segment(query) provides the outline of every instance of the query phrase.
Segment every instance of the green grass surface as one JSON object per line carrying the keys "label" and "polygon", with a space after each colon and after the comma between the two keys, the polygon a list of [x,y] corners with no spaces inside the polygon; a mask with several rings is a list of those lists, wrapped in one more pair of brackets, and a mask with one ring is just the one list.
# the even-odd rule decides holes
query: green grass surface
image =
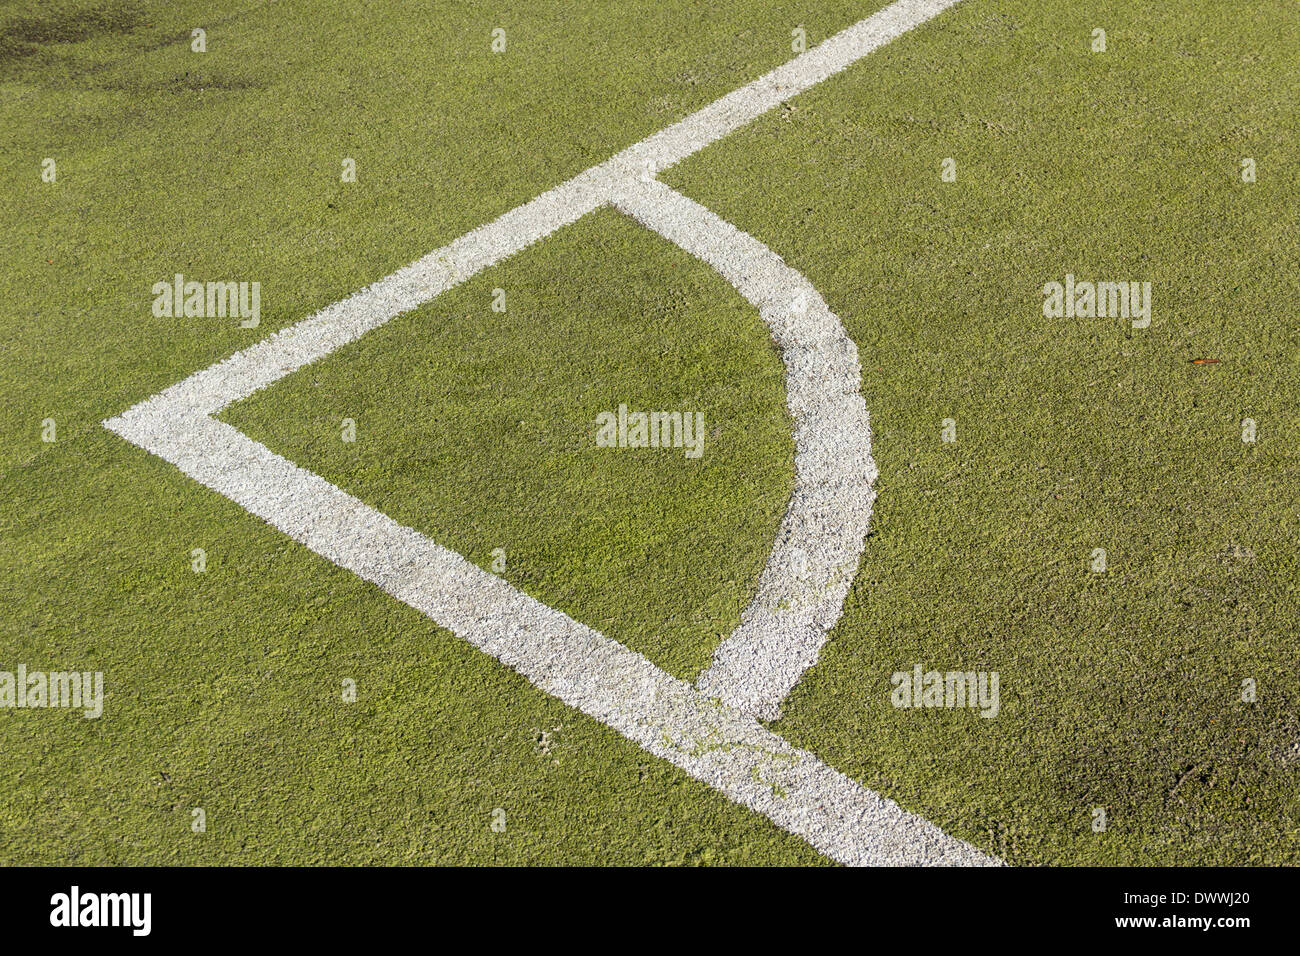
{"label": "green grass surface", "polygon": [[[0,176],[6,200],[0,371],[0,492],[9,503],[0,518],[0,667],[102,669],[109,698],[100,721],[38,710],[0,712],[0,752],[10,784],[0,798],[0,859],[9,862],[817,862],[810,848],[552,699],[409,609],[299,548],[239,509],[102,429],[100,420],[445,243],[788,59],[795,5],[727,3],[692,12],[613,2],[580,14],[566,4],[320,4],[20,4],[0,18]],[[752,357],[747,365],[710,367],[695,389],[704,409],[733,407],[774,440],[775,459],[753,459],[755,496],[771,503],[785,492],[789,440],[780,424],[765,333],[718,281],[682,256],[620,226],[612,239],[677,270],[673,296],[694,294]],[[180,271],[193,278],[260,280],[264,313],[258,330],[219,320],[155,319],[150,313],[152,283]],[[699,662],[764,554],[757,546],[720,556],[736,583],[683,613],[694,647],[666,648],[665,663]],[[861,5],[839,2],[807,26],[814,42],[859,17]],[[602,289],[648,292],[634,260],[602,274]],[[654,591],[654,573],[595,596],[596,568],[586,568],[595,601]],[[661,290],[651,290],[681,336],[696,314]],[[761,372],[751,393],[707,391],[743,371]],[[510,331],[528,335],[526,298],[511,298]],[[507,54],[489,54],[489,30],[507,28]],[[189,31],[206,25],[208,53],[190,53]],[[208,833],[192,835],[190,808],[208,809]],[[359,704],[340,703],[342,678],[358,680]],[[358,182],[340,183],[341,158],[357,159]],[[627,380],[628,386],[669,382],[663,369]],[[190,572],[192,548],[208,550],[208,572]],[[493,808],[507,809],[507,833],[488,830]],[[41,443],[42,420],[56,419],[58,442]],[[57,182],[40,181],[44,157],[57,159]],[[685,340],[678,351],[704,361],[714,354]],[[631,299],[617,305],[620,323],[638,315]],[[509,540],[511,568],[531,566]],[[693,394],[673,388],[661,400],[686,403]],[[543,730],[559,741],[540,754]],[[564,381],[558,355],[550,382]]]}
{"label": "green grass surface", "polygon": [[[727,2],[696,5],[217,3],[20,3],[0,11],[0,182],[5,200],[0,360],[0,667],[102,669],[109,689],[104,717],[0,710],[0,861],[8,863],[422,862],[819,863],[813,850],[534,688],[500,664],[100,427],[99,421],[440,246],[788,59],[795,25],[814,43],[884,4]],[[1022,863],[1271,863],[1300,861],[1297,506],[1300,428],[1296,207],[1300,32],[1293,4],[969,1],[667,173],[665,180],[765,242],[812,281],[858,343],[881,480],[872,533],[842,622],[775,727],[793,742],[978,846]],[[504,547],[509,581],[689,677],[748,600],[789,487],[791,448],[776,356],[756,315],[708,269],[611,211],[592,216],[226,412],[255,438],[484,566]],[[593,416],[624,401],[638,408],[704,410],[710,431],[704,458],[591,448]],[[1001,715],[891,709],[888,675],[916,664],[1001,672]],[[1065,275],[1154,283],[1151,329],[1103,319],[1045,320],[1039,288]],[[173,275],[262,282],[263,324],[152,317],[150,286]],[[507,28],[507,53],[488,53],[492,27]],[[1257,159],[1259,183],[1239,182],[1242,157]],[[194,26],[207,28],[208,54],[188,51]],[[1108,29],[1108,52],[1088,52],[1093,28]],[[1088,572],[1094,547],[1108,549],[1109,571]],[[339,442],[341,418],[357,420],[358,442]],[[338,181],[343,157],[357,159],[358,182]],[[507,288],[508,312],[489,311],[492,288]],[[1240,703],[1244,678],[1258,680],[1259,703]],[[1258,444],[1240,442],[1244,417],[1259,422]],[[191,808],[207,809],[208,832],[191,833]],[[958,182],[940,182],[939,162],[956,158]],[[358,681],[358,703],[339,701],[343,678]],[[1090,832],[1096,806],[1108,807],[1108,832]],[[40,181],[42,158],[57,159],[58,182]],[[208,551],[207,573],[189,570],[193,547]],[[488,830],[493,808],[507,810],[506,833]],[[957,444],[939,441],[946,417],[957,419]]]}
{"label": "green grass surface", "polygon": [[[668,181],[774,248],[810,278],[859,344],[881,478],[872,532],[846,611],[819,663],[793,694],[779,732],[944,827],[1019,862],[1172,863],[1296,863],[1300,837],[1299,565],[1296,490],[1300,467],[1300,363],[1294,211],[1300,75],[1289,67],[1300,47],[1294,8],[1274,2],[1247,16],[1208,3],[1079,5],[1000,1],[967,3],[798,100],[795,111],[766,117],[670,171]],[[889,675],[918,663],[934,669],[999,670],[1003,708],[993,721],[967,711],[894,710]],[[1153,282],[1153,325],[1136,331],[1121,319],[1044,319],[1041,286],[1065,276]],[[1267,171],[1251,186],[1237,176],[1245,155]],[[1089,52],[1092,27],[1108,28],[1108,52]],[[1108,550],[1107,573],[1089,571],[1092,548]],[[1107,807],[1107,833],[1092,833],[1092,807]],[[1257,444],[1240,440],[1245,417],[1260,423]],[[957,159],[957,182],[940,181],[941,160]],[[956,419],[958,442],[941,442],[942,419]],[[1258,703],[1241,702],[1242,680],[1258,682]]]}
{"label": "green grass surface", "polygon": [[[754,591],[789,496],[793,475],[793,450],[779,358],[758,313],[709,267],[615,212],[606,208],[336,353],[309,370],[236,405],[221,417],[252,437],[487,569],[495,549],[505,551],[502,578],[632,648],[682,679],[692,680],[710,662],[714,645],[733,630]],[[706,433],[698,459],[677,448],[608,448],[595,445],[597,414],[630,409],[703,413]],[[506,291],[504,314],[490,310],[496,288]],[[342,441],[344,419],[355,422],[356,440]]]}

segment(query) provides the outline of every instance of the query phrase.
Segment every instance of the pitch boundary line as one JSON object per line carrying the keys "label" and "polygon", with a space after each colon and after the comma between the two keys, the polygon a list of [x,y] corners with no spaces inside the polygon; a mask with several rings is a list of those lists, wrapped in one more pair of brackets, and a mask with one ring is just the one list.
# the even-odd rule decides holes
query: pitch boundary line
{"label": "pitch boundary line", "polygon": [[[990,863],[995,861],[765,730],[752,714],[771,714],[813,661],[838,615],[861,550],[871,502],[874,472],[855,349],[815,289],[766,246],[652,178],[654,173],[686,157],[958,2],[954,0],[899,0],[792,61],[546,193],[286,330],[193,375],[103,424],[225,496],[322,556],[375,584],[524,675],[535,685],[601,721],[731,798],[758,811],[836,860],[853,864]],[[781,347],[787,371],[787,403],[796,420],[796,492],[756,598],[695,690],[629,649],[519,591],[210,416],[428,300],[595,209],[611,203],[712,265],[758,307]],[[803,540],[816,587],[792,572],[790,559]],[[799,289],[802,304],[780,300],[789,288]],[[845,462],[837,453],[856,435]],[[832,424],[822,433],[807,422]]]}
{"label": "pitch boundary line", "polygon": [[796,475],[791,498],[757,588],[735,631],[715,648],[713,664],[698,678],[697,688],[746,713],[766,719],[778,718],[780,705],[817,657],[840,613],[860,559],[873,502],[876,467],[871,456],[869,418],[859,388],[861,376],[856,346],[811,283],[762,243],[657,180],[626,185],[614,199],[614,206],[714,268],[757,308],[779,348],[785,369],[786,403],[794,425]]}

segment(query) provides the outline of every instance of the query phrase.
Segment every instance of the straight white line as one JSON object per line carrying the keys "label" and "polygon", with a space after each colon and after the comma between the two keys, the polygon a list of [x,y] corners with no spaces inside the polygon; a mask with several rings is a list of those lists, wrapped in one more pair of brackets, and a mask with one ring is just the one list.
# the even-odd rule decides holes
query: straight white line
{"label": "straight white line", "polygon": [[630,180],[641,181],[695,153],[956,4],[959,0],[900,0],[835,35],[814,48],[590,169],[346,298],[160,393],[171,400],[210,415],[362,336],[396,317],[425,303],[476,274],[612,200],[615,192]]}
{"label": "straight white line", "polygon": [[[104,425],[237,503],[322,556],[375,584],[524,675],[535,685],[599,720],[732,799],[763,814],[838,861],[855,864],[987,864],[997,862],[846,777],[762,727],[745,709],[761,710],[797,679],[834,621],[856,564],[870,503],[871,468],[865,409],[858,394],[856,353],[819,295],[765,246],[670,190],[640,180],[700,149],[958,2],[954,0],[900,0],[825,43],[644,141],[349,297],[140,403]],[[798,579],[780,568],[765,570],[759,595],[810,600],[811,614],[742,621],[736,659],[718,659],[705,679],[732,697],[735,707],[676,680],[633,651],[540,603],[209,416],[419,305],[597,208],[613,202],[713,265],[757,304],[776,336],[787,366],[787,404],[806,419],[795,442],[808,500],[791,502],[797,520],[784,522],[774,556],[782,561],[846,500],[855,509],[833,545],[814,555],[819,591],[798,592]],[[836,470],[835,449],[810,424],[833,422],[832,432],[861,425],[861,440],[842,467],[860,469],[854,478]],[[778,672],[747,687],[738,677],[745,648],[757,649]],[[808,294],[809,312],[778,304],[782,281]],[[778,619],[813,629],[790,640],[772,640]],[[707,226],[707,234],[690,235],[690,223]]]}
{"label": "straight white line", "polygon": [[705,696],[622,645],[538,601],[259,444],[226,423],[158,403],[107,423],[121,436],[172,462],[184,473],[235,502],[326,559],[364,578],[514,669],[540,689],[595,718],[738,803],[756,810],[840,863],[862,865],[988,865],[993,860],[859,784],[764,728],[757,720]]}
{"label": "straight white line", "polygon": [[401,314],[414,309],[563,226],[608,203],[613,178],[609,169],[598,166],[514,209],[348,297],[161,392],[157,398],[199,414],[214,413],[347,344]]}
{"label": "straight white line", "polygon": [[829,38],[822,43],[746,85],[724,96],[673,125],[628,148],[612,159],[636,170],[645,169],[647,162],[654,172],[662,171],[754,120],[762,114],[841,71],[877,49],[936,16],[961,0],[900,0]]}

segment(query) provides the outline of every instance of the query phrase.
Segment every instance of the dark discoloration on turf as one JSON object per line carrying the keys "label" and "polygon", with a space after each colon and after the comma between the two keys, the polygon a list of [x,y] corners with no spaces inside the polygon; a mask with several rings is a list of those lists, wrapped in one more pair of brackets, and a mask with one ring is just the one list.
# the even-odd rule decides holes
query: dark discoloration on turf
{"label": "dark discoloration on turf", "polygon": [[197,93],[212,91],[240,92],[265,88],[265,83],[248,77],[230,74],[223,71],[208,71],[202,74],[186,71],[173,76],[160,77],[143,82],[126,78],[98,83],[98,88],[106,91],[126,93],[135,95]]}
{"label": "dark discoloration on turf", "polygon": [[90,4],[49,4],[37,14],[8,13],[0,15],[0,65],[35,55],[47,49],[84,41],[101,35],[130,32],[141,22],[139,6],[134,3],[103,2]]}

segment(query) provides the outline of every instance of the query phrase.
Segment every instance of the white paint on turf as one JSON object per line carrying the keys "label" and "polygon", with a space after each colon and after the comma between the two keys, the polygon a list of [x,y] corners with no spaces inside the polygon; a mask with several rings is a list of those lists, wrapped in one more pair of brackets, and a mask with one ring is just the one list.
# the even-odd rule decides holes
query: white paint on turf
{"label": "white paint on turf", "polygon": [[757,810],[841,863],[879,865],[988,863],[981,853],[785,742],[751,717],[702,694],[633,651],[540,602],[257,443],[225,423],[155,398],[109,423],[116,432],[174,463],[182,472],[227,497],[328,560],[373,583],[516,670],[542,690],[597,719],[739,803]]}
{"label": "white paint on turf", "polygon": [[765,718],[778,717],[780,704],[817,657],[839,615],[860,558],[874,496],[875,463],[871,459],[868,414],[859,391],[860,373],[856,346],[811,284],[763,244],[657,180],[628,184],[615,195],[615,206],[715,268],[755,306],[771,330],[786,369],[786,400],[794,425],[796,477],[790,501],[754,597],[734,632],[715,649],[713,665],[698,679],[699,689],[746,713]]}
{"label": "white paint on turf", "polygon": [[[772,714],[815,657],[837,617],[858,560],[870,510],[874,472],[855,349],[817,292],[764,245],[644,174],[665,169],[958,2],[954,0],[900,0],[825,43],[644,141],[326,309],[142,402],[104,425],[237,503],[322,556],[375,584],[515,669],[540,688],[601,721],[731,798],[762,813],[839,862],[861,864],[997,862],[786,743],[751,716]],[[620,644],[537,601],[209,416],[432,298],[596,208],[611,203],[712,265],[758,307],[779,345],[787,371],[787,404],[795,420],[796,490],[756,596],[695,690]]]}

